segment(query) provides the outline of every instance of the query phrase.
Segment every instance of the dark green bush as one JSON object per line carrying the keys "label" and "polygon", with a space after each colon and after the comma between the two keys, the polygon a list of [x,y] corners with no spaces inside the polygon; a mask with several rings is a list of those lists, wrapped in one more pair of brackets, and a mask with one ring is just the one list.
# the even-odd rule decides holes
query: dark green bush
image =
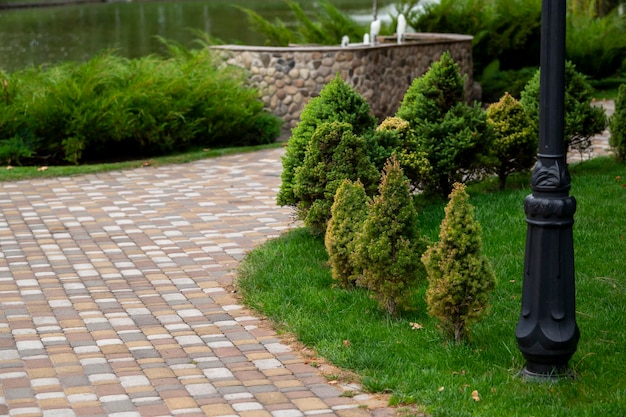
{"label": "dark green bush", "polygon": [[358,136],[369,134],[376,127],[376,120],[371,113],[368,103],[338,75],[323,88],[319,96],[310,100],[302,111],[299,123],[293,130],[286,149],[286,154],[283,160],[283,170],[281,174],[281,184],[277,199],[278,204],[282,206],[298,204],[298,199],[294,196],[293,185],[295,171],[303,162],[308,144],[317,127],[326,122],[339,121],[349,123],[352,127],[354,134]]}
{"label": "dark green bush", "polygon": [[426,241],[419,231],[417,213],[413,204],[409,187],[409,182],[396,159],[392,157],[385,168],[378,194],[373,201],[356,242],[355,260],[363,272],[357,283],[372,290],[372,296],[377,299],[381,307],[392,315],[396,315],[399,309],[410,307],[412,299],[419,283],[425,278],[425,271],[420,258],[426,247]]}
{"label": "dark green bush", "polygon": [[500,60],[503,70],[516,69],[529,66],[539,66],[541,7],[541,0],[442,0],[438,2],[431,2],[425,6],[425,12],[409,16],[408,23],[418,32],[460,33],[474,35],[473,48],[474,74],[477,79],[485,68],[496,59]]}
{"label": "dark green bush", "polygon": [[293,193],[297,200],[298,215],[314,234],[325,234],[327,223],[331,216],[331,208],[337,190],[344,180],[361,181],[368,195],[374,194],[381,174],[370,161],[367,153],[366,142],[362,137],[355,134],[351,125],[347,123],[334,121],[321,124],[315,131],[307,147],[303,163],[295,169]]}
{"label": "dark green bush", "polygon": [[499,60],[494,60],[484,70],[480,78],[482,93],[481,101],[484,103],[494,103],[507,93],[519,100],[521,96],[521,93],[526,85],[535,74],[538,67],[527,67],[519,69],[507,70],[501,70]]}
{"label": "dark green bush", "polygon": [[184,51],[168,59],[152,56],[131,60],[120,57],[111,52],[105,52],[83,64],[67,63],[47,69],[32,68],[9,74],[1,74],[0,80],[5,85],[4,100],[0,100],[0,140],[16,137],[24,139],[33,138],[32,162],[40,162],[45,157],[45,164],[76,163],[154,156],[195,148],[245,145],[270,142],[278,136],[280,120],[264,111],[256,90],[245,87],[243,70],[233,67],[224,67],[220,61],[214,60],[210,51],[204,50]]}
{"label": "dark green bush", "polygon": [[[541,0],[443,0],[426,4],[424,13],[408,14],[408,23],[418,32],[436,32],[469,34],[474,36],[473,45],[474,78],[487,88],[488,102],[496,100],[506,91],[514,93],[510,88],[501,89],[489,97],[491,87],[487,86],[492,79],[482,77],[483,72],[497,59],[500,63],[502,71],[517,70],[527,67],[538,67],[540,55],[541,15]],[[585,2],[585,7],[578,7],[580,2],[569,2],[567,26],[567,58],[576,64],[580,71],[593,78],[601,78],[615,74],[626,57],[626,17],[610,11],[616,7],[616,2]]]}
{"label": "dark green bush", "polygon": [[619,88],[617,98],[615,102],[615,111],[610,120],[610,138],[609,142],[615,153],[617,159],[623,162],[626,160],[626,84],[622,84]]}
{"label": "dark green bush", "polygon": [[0,162],[6,163],[8,165],[14,164],[21,165],[21,159],[30,157],[33,153],[33,149],[32,148],[23,137],[15,136],[8,139],[0,140]]}
{"label": "dark green bush", "polygon": [[356,265],[354,254],[357,235],[361,230],[368,211],[369,199],[362,184],[358,181],[354,182],[345,179],[337,189],[331,209],[331,218],[328,223],[327,231],[325,237],[325,246],[329,256],[329,262],[333,279],[338,285],[344,288],[351,288],[355,286],[357,280],[361,273],[361,269]]}
{"label": "dark green bush", "polygon": [[615,12],[602,17],[592,16],[585,14],[570,14],[568,17],[566,33],[567,40],[566,57],[575,64],[577,70],[590,77],[597,79],[609,77],[616,74],[626,58],[626,15],[620,15]]}
{"label": "dark green bush", "polygon": [[467,338],[469,325],[483,315],[487,306],[489,293],[495,286],[495,275],[488,260],[482,251],[481,226],[474,217],[474,208],[469,202],[469,196],[466,192],[464,184],[456,183],[450,196],[450,200],[445,209],[445,216],[440,229],[439,241],[427,249],[422,258],[428,275],[429,287],[426,295],[429,314],[441,321],[444,331],[458,343]]}
{"label": "dark green bush", "polygon": [[[592,137],[600,133],[606,128],[607,122],[604,109],[600,106],[592,106],[592,90],[585,76],[576,70],[575,65],[568,61],[565,67],[565,127],[564,138],[567,146],[582,153],[589,149]],[[540,81],[540,73],[539,69],[522,92],[520,101],[526,112],[532,119],[536,134],[538,134],[539,125]]]}
{"label": "dark green bush", "polygon": [[488,163],[489,150],[492,139],[492,132],[486,121],[486,115],[477,102],[473,107],[463,103],[463,81],[458,66],[447,53],[443,53],[440,61],[434,63],[425,75],[415,80],[408,90],[396,115],[410,122],[413,134],[411,139],[405,143],[404,148],[400,153],[402,163],[416,188],[445,197],[449,194],[454,182],[471,180],[478,178],[483,174]]}
{"label": "dark green bush", "polygon": [[491,148],[494,159],[494,170],[498,176],[500,189],[505,189],[506,179],[511,173],[529,170],[534,165],[537,148],[537,136],[530,119],[519,102],[507,93],[502,98],[499,102],[491,104],[487,110],[487,119],[493,130],[495,139]]}

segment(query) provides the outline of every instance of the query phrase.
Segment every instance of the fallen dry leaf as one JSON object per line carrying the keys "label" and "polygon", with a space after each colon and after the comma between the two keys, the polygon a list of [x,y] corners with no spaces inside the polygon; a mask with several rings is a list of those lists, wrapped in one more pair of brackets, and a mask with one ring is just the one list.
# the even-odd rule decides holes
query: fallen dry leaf
{"label": "fallen dry leaf", "polygon": [[418,330],[423,329],[423,325],[419,324],[420,323],[415,323],[411,322],[410,325],[413,330]]}
{"label": "fallen dry leaf", "polygon": [[442,385],[440,388],[439,386],[438,392],[443,392],[445,389],[444,385],[443,387]]}
{"label": "fallen dry leaf", "polygon": [[146,167],[151,166],[151,162],[149,161],[145,161],[142,163],[142,167]]}
{"label": "fallen dry leaf", "polygon": [[38,168],[39,173],[40,172],[48,170],[48,167],[46,166],[42,166]]}
{"label": "fallen dry leaf", "polygon": [[348,340],[344,340],[343,343],[344,346],[347,347],[351,345],[350,341]]}
{"label": "fallen dry leaf", "polygon": [[472,399],[475,401],[480,401],[481,399],[479,394],[477,390],[473,390],[471,396],[472,394]]}
{"label": "fallen dry leaf", "polygon": [[6,168],[7,170],[11,170],[15,168],[14,167],[10,165],[9,164]]}

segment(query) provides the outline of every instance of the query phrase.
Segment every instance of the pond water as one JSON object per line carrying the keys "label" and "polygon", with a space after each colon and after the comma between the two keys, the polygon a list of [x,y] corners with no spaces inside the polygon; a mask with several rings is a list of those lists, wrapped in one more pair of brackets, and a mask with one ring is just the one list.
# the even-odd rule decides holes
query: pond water
{"label": "pond water", "polygon": [[[133,58],[163,51],[161,44],[155,39],[155,35],[180,42],[187,47],[193,47],[196,36],[192,30],[200,30],[227,43],[234,43],[258,45],[264,42],[263,36],[251,31],[245,14],[233,6],[238,5],[249,8],[270,19],[279,18],[288,23],[293,18],[284,0],[242,0],[220,1],[204,0],[206,1],[96,3],[53,7],[0,10],[0,70],[11,71],[31,65],[52,64],[64,61],[84,61],[105,49],[116,48],[122,56]],[[334,0],[332,4],[360,20],[366,21],[372,13],[372,0]],[[380,15],[393,11],[392,1],[379,1]]]}

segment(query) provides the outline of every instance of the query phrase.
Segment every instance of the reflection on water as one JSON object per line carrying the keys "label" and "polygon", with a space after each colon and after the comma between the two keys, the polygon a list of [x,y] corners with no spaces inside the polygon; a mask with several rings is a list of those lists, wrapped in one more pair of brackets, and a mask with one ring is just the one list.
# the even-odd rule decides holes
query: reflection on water
{"label": "reflection on water", "polygon": [[[191,29],[203,31],[228,43],[263,44],[263,37],[250,29],[245,15],[232,5],[237,4],[253,9],[267,18],[279,17],[287,22],[291,16],[283,0],[238,0],[225,2],[224,1],[203,1],[114,3],[103,3],[47,8],[0,10],[0,69],[11,71],[26,66],[60,62],[68,60],[85,61],[101,50],[115,48],[122,55],[132,58],[160,52],[162,48],[155,35],[180,42],[187,47],[192,47],[196,37]],[[365,17],[371,13],[371,0],[338,0],[333,2],[343,11]],[[393,1],[378,1],[381,7]]]}

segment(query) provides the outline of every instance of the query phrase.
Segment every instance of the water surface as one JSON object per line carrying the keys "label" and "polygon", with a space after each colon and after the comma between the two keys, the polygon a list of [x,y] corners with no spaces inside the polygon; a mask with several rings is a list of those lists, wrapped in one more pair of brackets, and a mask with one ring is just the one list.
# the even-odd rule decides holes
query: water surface
{"label": "water surface", "polygon": [[[180,42],[187,47],[193,47],[196,36],[190,29],[200,30],[225,42],[258,45],[264,42],[264,37],[251,30],[245,14],[232,5],[238,5],[252,9],[269,19],[279,18],[289,23],[292,16],[283,0],[241,0],[223,1],[207,0],[203,1],[99,3],[40,8],[0,10],[0,69],[9,71],[32,65],[53,64],[64,61],[85,61],[104,49],[116,48],[122,56],[133,58],[163,51],[161,44],[155,39],[155,35]],[[372,12],[372,0],[336,0],[332,3],[345,12],[366,21]],[[379,1],[382,13],[388,13],[392,1]]]}

